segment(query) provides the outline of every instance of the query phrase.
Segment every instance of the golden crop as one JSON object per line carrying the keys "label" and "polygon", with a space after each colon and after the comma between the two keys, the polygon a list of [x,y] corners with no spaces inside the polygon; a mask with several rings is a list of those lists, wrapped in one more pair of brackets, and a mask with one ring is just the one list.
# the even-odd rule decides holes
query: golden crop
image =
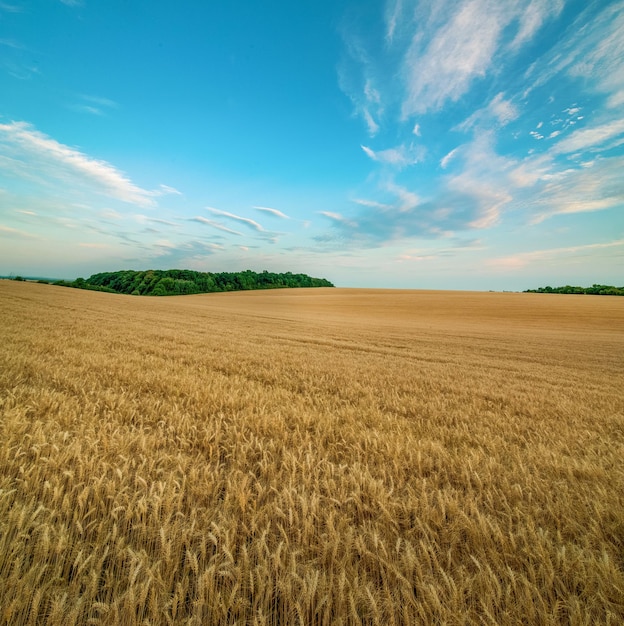
{"label": "golden crop", "polygon": [[624,297],[324,289],[229,293],[169,298],[138,298],[0,280],[0,624],[184,624],[315,625],[380,624],[621,624],[624,614]]}

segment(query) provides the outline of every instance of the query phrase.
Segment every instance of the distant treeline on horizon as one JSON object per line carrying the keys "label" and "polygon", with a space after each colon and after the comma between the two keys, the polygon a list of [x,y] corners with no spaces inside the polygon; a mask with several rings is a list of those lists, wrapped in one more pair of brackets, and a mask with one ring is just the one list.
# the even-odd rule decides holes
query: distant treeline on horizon
{"label": "distant treeline on horizon", "polygon": [[73,281],[56,281],[52,284],[61,286],[123,294],[164,296],[261,289],[316,287],[335,287],[331,282],[323,278],[315,278],[304,274],[262,272],[247,270],[239,272],[225,272],[215,273],[173,269],[171,270],[150,270],[142,271],[126,270],[93,274],[88,279],[78,278]]}
{"label": "distant treeline on horizon", "polygon": [[590,287],[571,286],[567,285],[562,287],[554,287],[549,286],[525,290],[525,293],[548,293],[571,294],[605,295],[624,296],[624,287],[619,287],[595,284]]}

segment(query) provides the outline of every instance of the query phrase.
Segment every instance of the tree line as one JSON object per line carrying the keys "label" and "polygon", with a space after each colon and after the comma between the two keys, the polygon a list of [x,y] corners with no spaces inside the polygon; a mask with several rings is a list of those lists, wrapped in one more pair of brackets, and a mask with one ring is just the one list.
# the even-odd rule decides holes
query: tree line
{"label": "tree line", "polygon": [[164,296],[261,289],[315,287],[335,287],[331,282],[323,278],[316,278],[303,274],[283,273],[245,271],[237,272],[223,272],[217,273],[174,269],[170,270],[150,270],[142,271],[126,270],[93,274],[88,278],[78,278],[73,281],[55,281],[56,285],[92,290],[134,295],[145,295]]}
{"label": "tree line", "polygon": [[550,293],[573,294],[606,295],[611,295],[624,296],[624,287],[616,287],[608,285],[593,284],[591,287],[583,287],[566,285],[562,287],[554,287],[549,286],[526,290],[525,293]]}

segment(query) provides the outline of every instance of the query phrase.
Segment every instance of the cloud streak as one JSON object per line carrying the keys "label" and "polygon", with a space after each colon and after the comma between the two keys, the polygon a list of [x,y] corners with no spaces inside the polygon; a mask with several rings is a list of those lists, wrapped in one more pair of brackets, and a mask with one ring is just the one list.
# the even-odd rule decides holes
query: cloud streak
{"label": "cloud streak", "polygon": [[13,122],[6,124],[0,124],[0,155],[8,153],[13,166],[14,174],[20,176],[20,172],[31,171],[30,177],[38,179],[43,182],[54,180],[63,183],[80,183],[93,189],[99,193],[128,203],[144,207],[151,207],[155,205],[154,196],[161,195],[161,191],[148,191],[135,184],[123,173],[105,161],[95,159],[75,149],[61,143],[34,129],[31,125],[24,122]]}
{"label": "cloud streak", "polygon": [[21,230],[6,226],[0,224],[0,236],[4,235],[6,236],[15,237],[23,239],[41,239],[41,237]]}
{"label": "cloud streak", "polygon": [[413,165],[423,160],[425,151],[422,146],[414,146],[413,144],[409,146],[402,145],[392,148],[379,151],[375,151],[367,146],[361,144],[361,148],[368,157],[374,161],[401,168]]}
{"label": "cloud streak", "polygon": [[449,101],[455,102],[471,88],[476,80],[484,78],[492,69],[495,61],[505,50],[503,32],[514,24],[518,32],[508,48],[513,50],[532,38],[543,24],[561,11],[562,3],[549,0],[535,0],[528,5],[518,0],[510,0],[504,3],[493,3],[488,0],[441,0],[427,16],[423,6],[418,6],[416,29],[404,58],[404,74],[406,93],[402,108],[403,117],[440,109]]}
{"label": "cloud streak", "polygon": [[621,172],[624,167],[624,159],[620,157],[600,158],[585,166],[567,168],[560,171],[543,158],[537,161],[531,200],[524,199],[531,212],[531,223],[538,224],[556,215],[568,215],[607,210],[624,204],[624,179]]}
{"label": "cloud streak", "polygon": [[206,207],[208,211],[215,215],[221,216],[234,221],[244,224],[249,227],[258,232],[262,233],[266,232],[262,225],[255,221],[249,218],[243,217],[235,214],[210,207]]}
{"label": "cloud streak", "polygon": [[287,219],[285,220],[292,219],[288,215],[276,209],[268,207],[257,206],[253,206],[253,208],[259,211],[273,216],[282,219]]}
{"label": "cloud streak", "polygon": [[79,96],[80,102],[70,105],[70,109],[80,112],[84,112],[99,116],[106,116],[110,110],[118,108],[118,104],[111,99],[83,94]]}
{"label": "cloud streak", "polygon": [[201,216],[198,216],[191,218],[192,220],[212,227],[227,233],[232,234],[239,236],[243,236],[243,233],[236,231],[225,226],[216,221],[205,218]]}
{"label": "cloud streak", "polygon": [[491,219],[489,210],[492,203],[500,203],[500,198],[491,196],[491,191],[464,189],[451,190],[442,196],[434,199],[421,199],[413,192],[396,184],[389,184],[386,189],[395,195],[395,202],[388,204],[369,202],[363,203],[355,216],[348,217],[336,212],[323,211],[320,213],[332,221],[334,236],[329,235],[325,240],[334,241],[343,246],[345,241],[355,247],[379,247],[392,243],[415,238],[424,239],[452,238],[454,231],[487,228]]}
{"label": "cloud streak", "polygon": [[589,151],[593,152],[616,147],[624,143],[624,118],[607,123],[575,131],[560,141],[551,150],[551,154],[566,154],[583,151]]}
{"label": "cloud streak", "polygon": [[624,251],[624,239],[619,239],[614,241],[548,249],[538,250],[520,253],[488,260],[487,265],[495,268],[507,270],[521,269],[531,264],[576,256],[583,256],[604,250],[616,248],[622,248]]}

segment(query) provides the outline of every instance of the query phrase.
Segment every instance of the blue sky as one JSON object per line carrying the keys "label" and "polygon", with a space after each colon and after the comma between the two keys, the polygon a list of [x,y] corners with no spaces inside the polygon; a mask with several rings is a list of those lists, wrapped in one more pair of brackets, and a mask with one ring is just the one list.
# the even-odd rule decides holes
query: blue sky
{"label": "blue sky", "polygon": [[624,2],[574,0],[278,1],[194,2],[62,0],[0,0],[0,273],[73,278],[117,269],[188,268],[206,271],[262,270],[303,272],[328,278],[338,286],[517,290],[545,285],[624,283]]}

